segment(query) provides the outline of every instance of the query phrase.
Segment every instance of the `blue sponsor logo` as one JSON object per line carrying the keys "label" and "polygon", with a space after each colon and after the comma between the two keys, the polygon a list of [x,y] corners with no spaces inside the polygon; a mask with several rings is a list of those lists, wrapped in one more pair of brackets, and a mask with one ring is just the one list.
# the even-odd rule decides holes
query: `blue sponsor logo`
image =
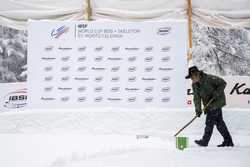
{"label": "blue sponsor logo", "polygon": [[51,33],[51,37],[56,38],[58,38],[62,35],[68,32],[69,31],[69,27],[68,27],[64,25],[56,29],[53,29]]}

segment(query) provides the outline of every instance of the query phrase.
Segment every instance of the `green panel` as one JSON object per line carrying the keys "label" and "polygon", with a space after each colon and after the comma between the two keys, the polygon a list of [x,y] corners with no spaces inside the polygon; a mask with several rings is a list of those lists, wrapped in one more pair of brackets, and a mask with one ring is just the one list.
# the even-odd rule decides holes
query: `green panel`
{"label": "green panel", "polygon": [[186,137],[176,137],[176,148],[180,150],[183,150],[188,147],[188,138]]}

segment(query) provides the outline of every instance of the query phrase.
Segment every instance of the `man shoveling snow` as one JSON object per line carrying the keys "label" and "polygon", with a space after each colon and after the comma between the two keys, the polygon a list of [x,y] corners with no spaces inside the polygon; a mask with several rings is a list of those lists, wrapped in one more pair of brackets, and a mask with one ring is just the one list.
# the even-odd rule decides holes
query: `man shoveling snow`
{"label": "man shoveling snow", "polygon": [[189,68],[189,73],[186,77],[186,79],[192,78],[192,85],[194,96],[193,100],[195,105],[195,110],[197,117],[200,117],[202,113],[201,104],[201,100],[204,106],[207,106],[205,110],[204,109],[204,114],[206,114],[206,123],[204,134],[201,140],[195,140],[195,143],[201,146],[208,146],[209,141],[212,135],[214,126],[215,125],[222,136],[223,136],[224,140],[222,144],[218,145],[218,147],[234,146],[231,136],[223,119],[222,113],[222,109],[226,104],[226,99],[225,95],[224,90],[226,86],[226,82],[223,79],[216,76],[207,74],[200,70],[195,66]]}

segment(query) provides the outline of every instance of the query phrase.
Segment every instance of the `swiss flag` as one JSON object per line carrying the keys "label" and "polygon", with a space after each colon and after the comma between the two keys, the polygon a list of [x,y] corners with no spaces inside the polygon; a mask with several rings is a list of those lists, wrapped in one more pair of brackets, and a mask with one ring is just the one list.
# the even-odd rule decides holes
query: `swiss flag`
{"label": "swiss flag", "polygon": [[187,105],[192,105],[192,100],[188,100],[187,103]]}

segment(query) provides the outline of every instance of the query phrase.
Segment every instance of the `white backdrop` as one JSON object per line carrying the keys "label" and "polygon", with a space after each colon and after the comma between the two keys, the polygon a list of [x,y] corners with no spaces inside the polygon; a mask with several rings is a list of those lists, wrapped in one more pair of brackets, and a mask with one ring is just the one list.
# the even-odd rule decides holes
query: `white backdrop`
{"label": "white backdrop", "polygon": [[30,21],[28,29],[29,33],[28,40],[28,100],[29,107],[40,108],[56,108],[101,107],[130,107],[132,108],[159,107],[185,108],[185,103],[187,85],[185,79],[187,68],[187,63],[186,59],[187,51],[187,34],[186,21],[140,22],[142,23],[122,22],[56,22]]}

